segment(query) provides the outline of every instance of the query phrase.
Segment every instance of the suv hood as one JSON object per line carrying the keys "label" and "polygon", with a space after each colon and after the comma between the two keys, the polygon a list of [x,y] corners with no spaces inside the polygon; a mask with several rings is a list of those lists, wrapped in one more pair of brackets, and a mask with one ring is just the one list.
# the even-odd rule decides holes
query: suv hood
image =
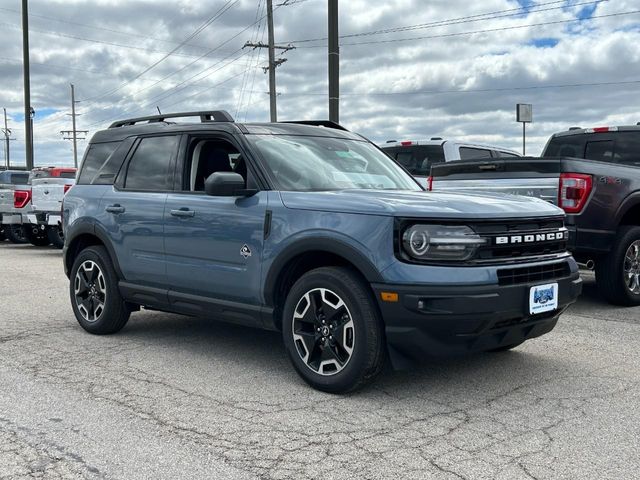
{"label": "suv hood", "polygon": [[476,219],[555,216],[564,215],[564,211],[545,201],[536,198],[501,194],[481,194],[395,191],[377,190],[343,190],[341,191],[313,192],[281,192],[282,201],[287,208],[296,209],[361,214],[407,217],[454,218]]}

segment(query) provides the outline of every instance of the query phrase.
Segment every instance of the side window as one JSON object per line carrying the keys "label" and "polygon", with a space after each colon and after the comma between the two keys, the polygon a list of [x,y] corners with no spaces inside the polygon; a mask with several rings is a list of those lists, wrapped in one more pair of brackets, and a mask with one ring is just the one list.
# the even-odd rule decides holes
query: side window
{"label": "side window", "polygon": [[520,156],[509,152],[499,151],[498,150],[499,157],[508,158],[520,158]]}
{"label": "side window", "polygon": [[614,142],[611,140],[606,140],[604,141],[597,141],[587,142],[586,146],[585,155],[585,159],[596,160],[598,161],[611,162],[614,160],[613,153]]}
{"label": "side window", "polygon": [[99,143],[90,145],[85,155],[78,180],[77,184],[91,184],[96,176],[96,175],[108,161],[117,148],[120,142],[109,142],[105,143]]}
{"label": "side window", "polygon": [[479,148],[465,147],[460,147],[459,151],[461,160],[484,158],[492,158],[491,151],[486,149]]}
{"label": "side window", "polygon": [[173,162],[179,142],[179,136],[173,136],[147,137],[142,139],[138,145],[129,163],[124,185],[125,189],[161,191],[171,190],[173,182]]}
{"label": "side window", "polygon": [[229,142],[225,140],[215,139],[195,139],[191,143],[187,153],[187,158],[185,164],[185,168],[183,186],[183,190],[190,191],[204,191],[205,180],[213,173],[218,172],[234,172],[240,174],[244,179],[246,185],[248,174],[247,166],[244,159],[238,150]]}
{"label": "side window", "polygon": [[616,162],[629,165],[636,166],[640,166],[640,131],[632,131],[628,132],[620,132],[615,135],[616,140],[615,153]]}

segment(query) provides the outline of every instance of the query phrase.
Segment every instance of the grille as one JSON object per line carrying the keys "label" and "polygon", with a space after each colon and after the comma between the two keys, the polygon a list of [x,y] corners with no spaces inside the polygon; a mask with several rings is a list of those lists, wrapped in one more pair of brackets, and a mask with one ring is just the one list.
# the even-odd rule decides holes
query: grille
{"label": "grille", "polygon": [[479,249],[476,255],[476,261],[485,261],[507,259],[515,259],[522,257],[539,256],[565,252],[567,244],[567,240],[524,243],[495,244],[494,239],[499,236],[528,235],[534,235],[556,232],[564,226],[562,219],[547,219],[538,221],[518,222],[480,223],[471,226],[478,234],[489,239],[491,243]]}
{"label": "grille", "polygon": [[568,276],[570,273],[569,263],[565,262],[554,263],[536,266],[521,267],[517,268],[501,269],[497,270],[499,285],[503,286],[538,282],[558,279]]}

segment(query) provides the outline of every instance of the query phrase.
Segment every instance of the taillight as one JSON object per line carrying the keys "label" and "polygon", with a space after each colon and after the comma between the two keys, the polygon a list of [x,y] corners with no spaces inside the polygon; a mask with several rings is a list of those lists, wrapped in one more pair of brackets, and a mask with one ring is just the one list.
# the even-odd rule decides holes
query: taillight
{"label": "taillight", "polygon": [[592,190],[592,177],[589,175],[573,173],[562,173],[560,177],[558,203],[559,207],[563,208],[566,213],[579,213],[585,205]]}
{"label": "taillight", "polygon": [[410,146],[414,143],[411,141],[401,141],[401,146]]}
{"label": "taillight", "polygon": [[63,188],[63,194],[65,194],[71,189],[72,185],[70,184],[65,184]]}
{"label": "taillight", "polygon": [[432,191],[433,189],[433,178],[432,176],[428,176],[426,181],[427,185],[427,189],[428,191]]}
{"label": "taillight", "polygon": [[14,190],[14,208],[21,209],[25,207],[31,200],[31,190]]}

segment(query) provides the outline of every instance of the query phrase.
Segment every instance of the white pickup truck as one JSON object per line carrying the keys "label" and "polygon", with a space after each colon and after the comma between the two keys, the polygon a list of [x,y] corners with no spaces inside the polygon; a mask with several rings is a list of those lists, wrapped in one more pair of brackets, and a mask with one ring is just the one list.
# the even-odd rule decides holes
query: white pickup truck
{"label": "white pickup truck", "polygon": [[34,169],[31,174],[32,210],[27,216],[27,221],[30,225],[30,228],[38,233],[54,246],[62,249],[64,242],[61,217],[62,203],[65,194],[75,184],[76,168],[43,167]]}
{"label": "white pickup truck", "polygon": [[31,206],[31,192],[28,184],[29,180],[29,172],[17,170],[0,171],[0,222],[2,229],[0,233],[2,239],[6,238],[13,243],[25,243],[28,241],[23,228],[23,214],[27,213]]}
{"label": "white pickup truck", "polygon": [[521,156],[518,152],[501,147],[465,142],[437,137],[433,137],[428,140],[413,140],[399,141],[391,140],[379,146],[382,150],[406,169],[417,179],[426,183],[432,165],[459,160],[505,158],[515,158]]}

